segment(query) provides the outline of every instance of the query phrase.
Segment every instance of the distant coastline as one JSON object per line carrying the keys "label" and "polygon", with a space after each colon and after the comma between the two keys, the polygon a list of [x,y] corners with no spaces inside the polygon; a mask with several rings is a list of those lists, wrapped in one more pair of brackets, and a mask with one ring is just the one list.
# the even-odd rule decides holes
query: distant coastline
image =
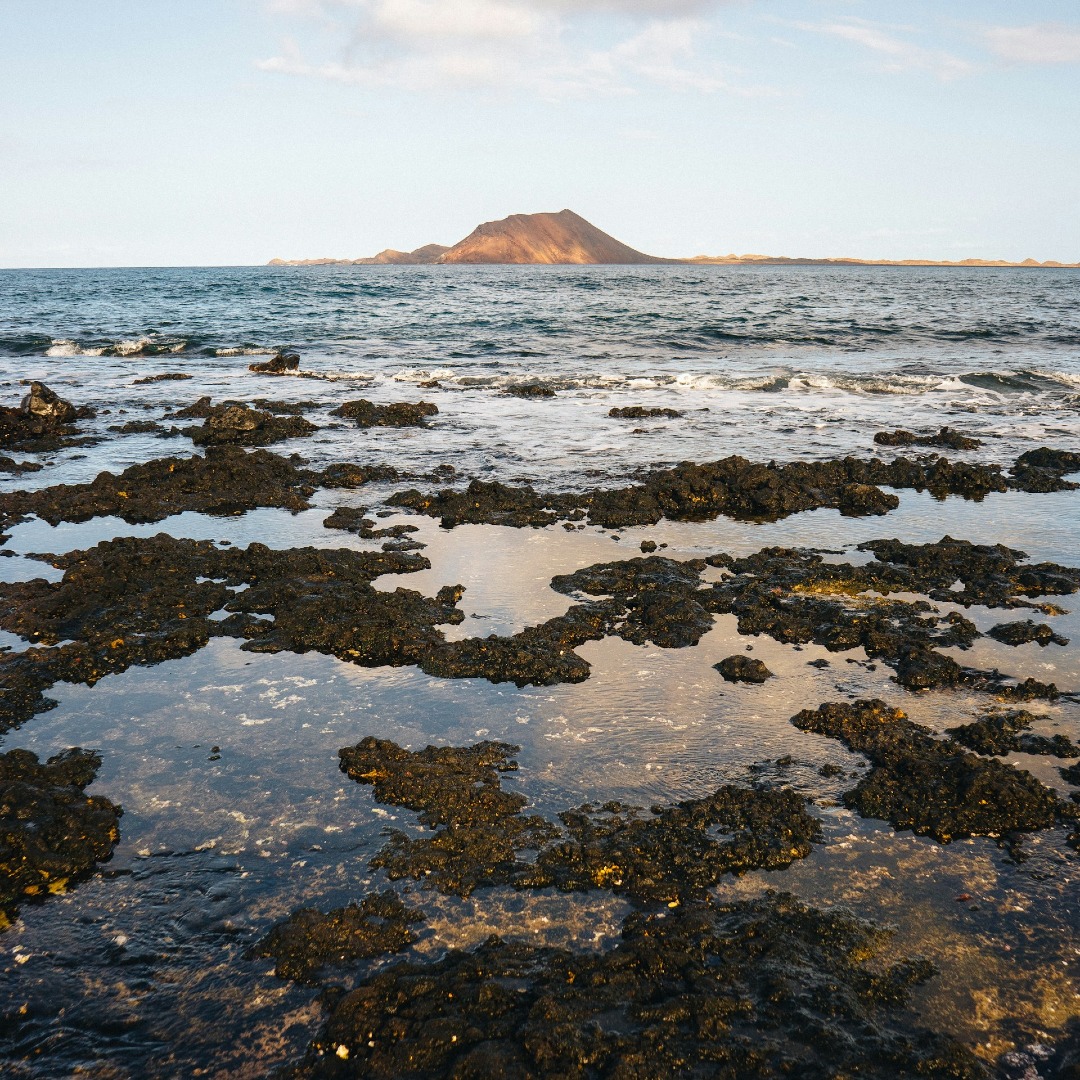
{"label": "distant coastline", "polygon": [[1080,263],[1029,259],[1017,261],[971,258],[962,260],[822,258],[787,257],[752,254],[700,255],[688,258],[662,258],[641,253],[617,240],[568,209],[558,213],[520,214],[481,224],[468,236],[453,246],[429,244],[409,252],[387,249],[372,257],[352,259],[319,258],[307,259],[271,259],[269,266],[306,267],[314,266],[487,264],[492,265],[620,265],[823,266],[827,267],[872,266],[968,268],[1079,269]]}

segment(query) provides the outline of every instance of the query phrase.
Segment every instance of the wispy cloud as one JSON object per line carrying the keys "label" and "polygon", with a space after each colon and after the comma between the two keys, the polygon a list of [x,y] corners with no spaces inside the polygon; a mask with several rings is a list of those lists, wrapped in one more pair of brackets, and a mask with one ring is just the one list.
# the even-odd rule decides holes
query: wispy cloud
{"label": "wispy cloud", "polygon": [[987,46],[995,54],[1011,62],[1036,65],[1080,63],[1080,26],[1057,23],[1041,23],[1024,26],[995,26],[987,29],[982,33]]}
{"label": "wispy cloud", "polygon": [[800,24],[800,28],[840,38],[868,50],[878,57],[881,70],[891,73],[919,70],[933,75],[942,80],[952,80],[972,73],[976,67],[971,62],[942,49],[928,47],[911,38],[918,32],[910,27],[885,26],[854,19],[822,24]]}
{"label": "wispy cloud", "polygon": [[[620,95],[646,83],[685,92],[710,93],[725,90],[748,94],[760,91],[732,86],[717,60],[708,54],[720,34],[699,14],[721,0],[347,0],[268,0],[268,13],[289,20],[302,37],[307,26],[320,32],[300,45],[295,34],[284,39],[279,55],[257,62],[260,70],[373,87],[394,87],[417,91],[457,88],[527,91],[550,97],[595,93]],[[618,12],[619,18],[589,19],[590,15]]]}

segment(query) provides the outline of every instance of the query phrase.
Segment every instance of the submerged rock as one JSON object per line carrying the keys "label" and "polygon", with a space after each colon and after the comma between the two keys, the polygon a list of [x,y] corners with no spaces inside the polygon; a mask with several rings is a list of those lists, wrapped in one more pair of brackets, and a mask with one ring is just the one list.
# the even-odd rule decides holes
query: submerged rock
{"label": "submerged rock", "polygon": [[774,675],[762,661],[739,654],[734,654],[713,665],[728,682],[763,683]]}
{"label": "submerged rock", "polygon": [[975,835],[998,837],[1050,828],[1072,817],[1069,806],[1027,772],[976,756],[934,736],[930,730],[908,720],[904,713],[879,700],[863,700],[850,703],[827,703],[814,710],[804,710],[791,719],[795,727],[839,740],[850,750],[864,755],[872,765],[870,772],[844,798],[844,803],[863,816],[888,820],[895,828],[929,836],[943,843]]}
{"label": "submerged rock", "polygon": [[948,1038],[919,1029],[901,1009],[911,990],[934,974],[931,964],[915,957],[889,965],[881,958],[889,934],[844,912],[819,912],[786,895],[770,894],[762,899],[729,903],[706,902],[661,915],[632,914],[624,924],[618,946],[607,953],[585,953],[513,943],[494,937],[469,952],[453,951],[435,963],[399,962],[364,980],[355,990],[330,999],[328,1019],[302,1063],[287,1073],[294,1078],[516,1078],[610,1078],[722,1077],[826,1080],[843,1075],[889,1080],[903,1075],[982,1080],[989,1072],[969,1051]]}
{"label": "submerged rock", "polygon": [[84,790],[93,780],[102,762],[99,753],[74,748],[52,757],[43,765],[34,753],[19,748],[0,755],[0,930],[7,928],[22,902],[39,901],[64,890],[66,886],[90,875],[99,863],[108,859],[119,840],[118,821],[123,811],[104,797],[84,795]]}
{"label": "submerged rock", "polygon": [[432,402],[398,402],[385,405],[379,405],[364,399],[343,403],[330,414],[354,421],[357,426],[362,428],[378,426],[398,427],[411,426],[426,426],[428,416],[437,415],[439,410]]}
{"label": "submerged rock", "polygon": [[303,982],[314,982],[319,969],[327,965],[337,965],[402,951],[417,940],[411,926],[423,919],[423,913],[407,906],[390,890],[369,895],[360,902],[324,913],[311,909],[299,909],[287,919],[275,925],[251,951],[251,956],[272,958],[277,961],[276,972],[277,976]]}

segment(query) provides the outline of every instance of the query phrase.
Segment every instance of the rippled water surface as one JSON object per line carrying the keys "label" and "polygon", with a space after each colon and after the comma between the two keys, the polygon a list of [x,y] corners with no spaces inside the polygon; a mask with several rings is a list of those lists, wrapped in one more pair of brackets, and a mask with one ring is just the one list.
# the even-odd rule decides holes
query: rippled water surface
{"label": "rippled water surface", "polygon": [[[50,691],[60,704],[3,737],[3,750],[24,746],[44,757],[72,744],[101,750],[103,766],[91,790],[124,805],[120,843],[102,874],[24,913],[0,938],[0,1070],[21,1077],[261,1076],[303,1053],[322,1015],[312,991],[274,978],[273,963],[246,953],[271,924],[300,906],[339,907],[384,881],[366,865],[388,825],[413,829],[412,813],[380,804],[338,769],[337,750],[370,734],[414,748],[498,739],[520,746],[520,770],[504,780],[546,816],[586,800],[664,803],[765,776],[812,796],[826,841],[788,870],[730,879],[718,892],[729,899],[783,887],[823,907],[839,903],[897,928],[897,954],[925,953],[940,969],[912,1004],[924,1024],[957,1036],[991,1062],[1008,1049],[1055,1038],[1080,1011],[1080,863],[1057,829],[1033,837],[1021,862],[985,837],[942,845],[854,815],[838,801],[846,783],[821,775],[822,765],[859,765],[839,743],[795,730],[789,717],[828,700],[881,696],[936,731],[972,719],[983,702],[966,690],[908,695],[859,649],[839,655],[752,638],[752,650],[779,676],[764,687],[724,684],[711,665],[749,643],[722,615],[695,648],[666,649],[609,638],[580,648],[593,673],[582,684],[535,687],[433,678],[413,668],[360,668],[325,655],[243,652],[235,639],[216,639],[192,656]],[[422,473],[450,464],[459,476],[523,480],[562,490],[626,481],[643,467],[741,454],[754,461],[870,456],[876,430],[951,426],[984,441],[960,460],[1006,463],[1035,446],[1080,450],[1080,272],[892,268],[399,268],[343,267],[0,272],[0,403],[15,404],[30,378],[100,412],[84,429],[103,441],[36,456],[41,472],[0,477],[0,491],[79,481],[159,456],[194,452],[184,434],[119,434],[109,428],[133,420],[155,420],[196,398],[303,401],[317,434],[270,447],[313,462],[383,463]],[[665,556],[744,555],[770,545],[821,547],[861,561],[855,545],[881,536],[926,543],[944,535],[1020,547],[1034,558],[1080,565],[1080,492],[994,494],[978,503],[906,491],[888,517],[847,518],[823,509],[771,524],[670,522],[622,530],[462,526],[449,532],[428,518],[386,517],[417,526],[431,569],[376,582],[425,593],[460,582],[466,619],[448,637],[514,633],[564,612],[572,600],[548,587],[553,575],[638,553],[642,539],[666,544]],[[295,515],[266,508],[228,519],[186,513],[146,527],[107,517],[53,527],[34,519],[12,529],[0,580],[60,575],[30,554],[87,548],[114,535],[208,538],[273,546],[378,547],[321,524],[338,505],[376,505],[400,483],[317,492],[314,509]],[[618,898],[481,890],[465,901],[418,892],[427,917],[415,950],[429,957],[497,932],[577,948],[610,947],[629,908]],[[963,661],[1080,690],[1080,602],[1067,596],[1053,627],[1073,645],[1011,649],[983,638]],[[346,399],[415,400],[422,396],[440,409],[428,428],[360,430],[328,413]],[[300,378],[255,376],[246,367],[283,347],[301,354]],[[1042,708],[1052,729],[1080,740],[1080,705],[1069,695]],[[678,408],[677,419],[613,420],[607,410],[626,404]],[[1054,758],[1010,757],[1067,798]],[[521,382],[546,385],[556,396],[528,400],[503,393]],[[1005,616],[976,607],[965,612],[983,631]],[[163,371],[191,375],[187,381],[135,384]],[[19,650],[27,643],[4,633],[0,647]]]}

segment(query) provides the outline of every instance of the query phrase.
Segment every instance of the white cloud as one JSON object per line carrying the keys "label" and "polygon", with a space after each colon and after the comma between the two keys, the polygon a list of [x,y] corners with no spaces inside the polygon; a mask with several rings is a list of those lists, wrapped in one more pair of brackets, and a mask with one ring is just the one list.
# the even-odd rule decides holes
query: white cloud
{"label": "white cloud", "polygon": [[[715,36],[709,23],[688,14],[724,0],[498,0],[267,0],[269,14],[321,32],[307,35],[303,48],[292,38],[286,39],[280,55],[258,62],[260,70],[373,87],[398,87],[416,91],[483,87],[500,90],[524,90],[550,97],[592,93],[625,93],[644,83],[703,94],[729,88],[715,61],[703,55],[702,45]],[[617,11],[624,18],[580,21],[583,14]]]}
{"label": "white cloud", "polygon": [[951,80],[972,73],[975,69],[970,62],[943,50],[927,48],[897,34],[908,28],[884,27],[857,20],[818,25],[802,25],[802,29],[811,30],[840,38],[870,50],[881,58],[883,71],[900,72],[910,70],[925,70],[943,80]]}
{"label": "white cloud", "polygon": [[1080,27],[1057,23],[1043,23],[1016,27],[995,26],[984,30],[983,36],[988,48],[998,56],[1015,63],[1042,64],[1080,63]]}

